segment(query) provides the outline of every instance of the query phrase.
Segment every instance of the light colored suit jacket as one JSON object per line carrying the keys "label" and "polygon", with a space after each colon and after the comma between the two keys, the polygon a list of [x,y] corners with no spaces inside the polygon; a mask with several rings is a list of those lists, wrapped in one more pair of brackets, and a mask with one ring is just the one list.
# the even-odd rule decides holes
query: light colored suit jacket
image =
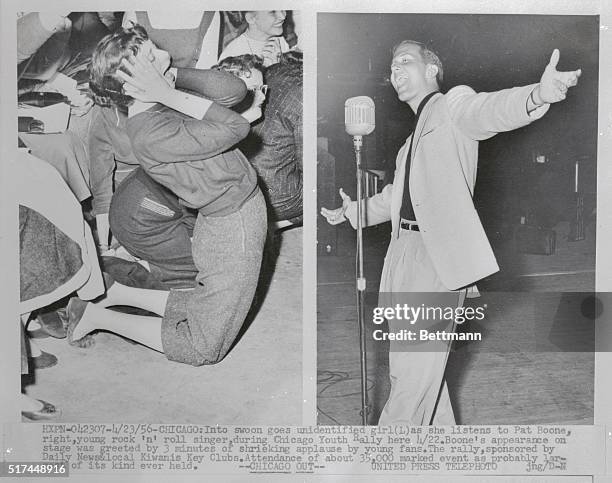
{"label": "light colored suit jacket", "polygon": [[[478,141],[490,138],[497,133],[517,129],[543,116],[550,106],[544,105],[527,114],[526,102],[535,85],[531,85],[489,93],[476,93],[468,86],[453,87],[447,94],[437,94],[425,105],[414,131],[413,153],[410,171],[409,190],[416,218],[428,253],[441,280],[448,289],[454,290],[471,284],[499,270],[498,266],[472,200],[477,171],[478,153]],[[410,136],[397,154],[394,183],[386,186],[382,192],[366,200],[363,215],[364,227],[392,220],[392,237],[398,237],[406,164],[410,143]],[[345,214],[352,225],[356,226],[356,202],[352,202]]]}

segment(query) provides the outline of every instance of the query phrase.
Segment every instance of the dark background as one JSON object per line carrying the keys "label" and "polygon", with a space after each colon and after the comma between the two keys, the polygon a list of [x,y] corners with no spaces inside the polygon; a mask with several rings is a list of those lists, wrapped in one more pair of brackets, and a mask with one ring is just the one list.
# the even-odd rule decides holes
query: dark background
{"label": "dark background", "polygon": [[[492,91],[538,82],[553,50],[560,49],[559,70],[583,69],[578,86],[570,90],[566,101],[553,105],[544,118],[516,131],[501,134],[480,143],[478,180],[474,200],[493,246],[510,232],[508,227],[519,222],[521,216],[526,216],[530,223],[547,227],[572,219],[574,198],[574,162],[580,160],[580,190],[585,196],[585,213],[594,218],[596,181],[598,54],[599,16],[380,14],[318,14],[318,135],[329,139],[329,152],[336,157],[334,169],[319,170],[319,206],[335,207],[341,203],[336,188],[341,186],[355,198],[355,167],[352,140],[344,131],[344,101],[351,96],[368,95],[374,99],[376,106],[376,131],[364,138],[366,166],[370,168],[390,171],[386,181],[391,181],[397,151],[412,130],[413,114],[408,106],[399,102],[389,80],[392,46],[405,38],[425,42],[439,55],[445,70],[442,93],[457,85],[467,84],[477,91]],[[535,154],[546,155],[547,162],[539,165],[533,162]],[[320,237],[332,236],[319,222]]]}

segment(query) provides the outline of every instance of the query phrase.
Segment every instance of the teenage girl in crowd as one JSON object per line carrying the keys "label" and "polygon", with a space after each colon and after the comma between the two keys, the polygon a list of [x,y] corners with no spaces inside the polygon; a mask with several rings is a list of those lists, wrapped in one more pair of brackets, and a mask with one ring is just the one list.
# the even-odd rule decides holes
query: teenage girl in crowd
{"label": "teenage girl in crowd", "polygon": [[[258,106],[240,115],[208,99],[177,90],[165,74],[169,67],[169,55],[154,46],[142,28],[134,27],[110,35],[100,42],[93,56],[90,86],[97,96],[104,97],[119,107],[128,107],[126,129],[134,155],[142,168],[152,179],[177,195],[181,204],[198,212],[193,232],[192,255],[198,272],[193,290],[162,291],[133,288],[116,283],[110,285],[105,298],[89,305],[74,298],[69,307],[71,339],[77,339],[94,330],[107,330],[125,336],[166,354],[168,359],[195,365],[216,363],[224,357],[234,341],[250,307],[257,283],[266,233],[266,206],[253,169],[243,154],[232,146],[248,134],[250,121],[261,112]],[[123,314],[107,309],[117,305],[127,305],[148,310],[160,317]]]}

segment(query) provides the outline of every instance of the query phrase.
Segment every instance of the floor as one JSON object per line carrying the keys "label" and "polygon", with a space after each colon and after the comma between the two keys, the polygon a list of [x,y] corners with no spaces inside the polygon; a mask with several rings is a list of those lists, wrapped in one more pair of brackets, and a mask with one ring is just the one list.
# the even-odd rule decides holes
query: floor
{"label": "floor", "polygon": [[161,354],[109,333],[97,333],[95,347],[84,349],[70,347],[65,340],[49,338],[38,340],[42,350],[55,354],[59,359],[57,366],[36,371],[34,382],[27,386],[27,394],[53,403],[63,410],[59,422],[171,422],[231,425],[299,425],[302,421],[302,228],[296,228],[280,233],[280,248],[275,269],[267,268],[271,279],[260,309],[237,344],[222,362],[213,366],[194,367],[169,361]]}
{"label": "floor", "polygon": [[[568,225],[557,226],[557,250],[553,256],[518,255],[511,245],[496,247],[496,255],[503,264],[503,271],[478,285],[482,296],[471,303],[486,304],[490,307],[486,321],[477,328],[483,332],[483,341],[455,343],[449,358],[446,375],[457,420],[460,424],[593,424],[593,375],[594,367],[592,318],[585,314],[582,305],[594,289],[595,245],[594,232],[588,230],[585,241],[567,242]],[[361,424],[361,396],[360,359],[355,290],[355,234],[349,227],[342,225],[338,228],[336,254],[319,256],[318,267],[318,424]],[[387,351],[370,343],[367,348],[368,423],[375,424],[389,393]],[[376,305],[379,278],[390,229],[387,225],[367,229],[364,233],[366,291],[366,314]],[[463,325],[464,330],[473,330],[474,326]]]}

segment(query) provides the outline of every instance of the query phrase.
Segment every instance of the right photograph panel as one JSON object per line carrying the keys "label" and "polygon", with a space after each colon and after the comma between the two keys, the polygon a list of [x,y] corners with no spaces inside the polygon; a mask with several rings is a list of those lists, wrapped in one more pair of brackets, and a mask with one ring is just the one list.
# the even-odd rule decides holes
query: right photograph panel
{"label": "right photograph panel", "polygon": [[599,314],[595,288],[596,192],[599,16],[448,14],[375,14],[319,13],[317,65],[318,117],[318,423],[324,425],[593,424],[593,382],[596,320]]}

